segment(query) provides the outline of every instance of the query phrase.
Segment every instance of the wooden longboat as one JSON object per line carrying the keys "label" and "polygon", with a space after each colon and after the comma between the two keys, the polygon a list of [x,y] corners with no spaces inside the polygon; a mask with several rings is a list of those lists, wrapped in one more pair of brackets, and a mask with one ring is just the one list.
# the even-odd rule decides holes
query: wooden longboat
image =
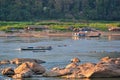
{"label": "wooden longboat", "polygon": [[21,50],[51,50],[53,48],[50,46],[39,46],[37,47],[31,47],[21,48]]}

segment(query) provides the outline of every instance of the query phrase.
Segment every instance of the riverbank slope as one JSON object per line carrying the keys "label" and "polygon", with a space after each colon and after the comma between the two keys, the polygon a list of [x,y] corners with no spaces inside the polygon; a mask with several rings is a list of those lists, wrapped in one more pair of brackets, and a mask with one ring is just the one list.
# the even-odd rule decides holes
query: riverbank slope
{"label": "riverbank slope", "polygon": [[[30,31],[32,32],[28,32],[16,33],[10,33],[0,32],[0,37],[72,37],[73,32],[56,32],[52,33],[46,32],[40,32]],[[114,36],[120,36],[120,32],[106,32],[100,31],[102,37],[103,36],[111,36],[109,35]]]}

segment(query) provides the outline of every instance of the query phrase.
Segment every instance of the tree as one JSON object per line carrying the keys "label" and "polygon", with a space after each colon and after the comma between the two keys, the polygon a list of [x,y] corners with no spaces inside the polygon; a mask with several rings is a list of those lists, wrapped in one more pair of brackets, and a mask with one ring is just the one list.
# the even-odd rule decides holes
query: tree
{"label": "tree", "polygon": [[120,11],[120,0],[0,0],[0,21],[19,21],[41,20],[44,19],[68,19],[77,20],[81,19],[94,20],[120,20],[120,15],[119,17]]}

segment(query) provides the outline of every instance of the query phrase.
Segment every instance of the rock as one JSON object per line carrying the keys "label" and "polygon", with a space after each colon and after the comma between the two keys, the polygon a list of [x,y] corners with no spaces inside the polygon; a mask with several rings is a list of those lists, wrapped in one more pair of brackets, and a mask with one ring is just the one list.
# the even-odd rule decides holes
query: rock
{"label": "rock", "polygon": [[[60,77],[71,79],[75,79],[73,78],[77,79],[81,78],[79,79],[83,78],[82,79],[86,77],[80,73],[79,74],[79,69],[74,69],[74,70],[71,74],[62,76]],[[86,80],[86,79],[85,78],[85,80]]]}
{"label": "rock", "polygon": [[[79,68],[79,73],[76,74],[79,74],[83,75],[83,77],[91,78],[92,77],[120,77],[120,67],[119,62],[120,64],[120,59],[118,58],[113,58],[105,57],[101,59],[101,61],[95,64],[91,63],[86,63],[79,66],[80,70]],[[76,75],[75,73],[74,75]],[[80,77],[79,75],[78,77]]]}
{"label": "rock", "polygon": [[28,78],[32,76],[34,74],[43,74],[45,72],[45,68],[38,64],[34,62],[27,62],[23,63],[14,70],[15,74],[13,77],[14,78]]}
{"label": "rock", "polygon": [[14,75],[14,70],[13,69],[9,67],[10,68],[7,68],[3,69],[1,73],[4,75],[10,76]]}
{"label": "rock", "polygon": [[36,74],[43,74],[45,72],[45,68],[42,66],[36,63],[32,63],[30,64],[29,65],[30,69]]}
{"label": "rock", "polygon": [[6,64],[10,64],[10,61],[8,60],[2,60],[4,61],[0,61],[0,65]]}
{"label": "rock", "polygon": [[120,58],[117,58],[117,60],[115,62],[116,65],[120,66]]}
{"label": "rock", "polygon": [[104,57],[100,60],[103,62],[109,62],[107,61],[111,58],[107,56],[108,57]]}
{"label": "rock", "polygon": [[86,64],[82,64],[77,66],[73,69],[72,68],[72,72],[71,70],[72,74],[63,76],[61,77],[70,78],[84,78],[88,77],[94,72],[94,68],[95,64],[93,63],[84,63]]}
{"label": "rock", "polygon": [[43,76],[46,76],[49,77],[47,76],[51,77],[55,77],[68,75],[72,74],[73,71],[75,71],[78,65],[77,63],[81,61],[77,58],[73,58],[71,61],[70,65],[69,63],[65,68],[60,68],[56,67],[52,69],[51,70],[44,73]]}
{"label": "rock", "polygon": [[47,71],[43,74],[42,75],[42,76],[47,77],[56,77],[60,76],[60,74],[56,72],[52,71]]}
{"label": "rock", "polygon": [[114,63],[115,60],[113,58],[107,57],[105,57],[101,59],[101,62],[108,63]]}
{"label": "rock", "polygon": [[[78,67],[79,68],[79,72],[77,74],[80,74],[80,77],[82,75],[82,77],[90,77],[91,75],[94,71],[95,64],[94,63],[85,63],[85,64],[80,65]],[[76,75],[76,74],[75,75]]]}
{"label": "rock", "polygon": [[51,69],[53,71],[58,70],[62,70],[58,67],[55,67]]}
{"label": "rock", "polygon": [[[12,76],[12,78],[17,79],[26,78],[21,75],[23,74],[14,74],[16,75]],[[28,76],[27,78],[29,78]]]}
{"label": "rock", "polygon": [[11,77],[16,79],[23,78],[30,78],[33,74],[32,70],[28,69],[25,69],[25,70],[18,74],[16,74],[13,76]]}
{"label": "rock", "polygon": [[[28,78],[32,76],[34,74],[42,74],[46,71],[44,67],[40,65],[40,63],[44,63],[45,61],[40,60],[36,59],[22,58],[16,58],[10,61],[8,60],[4,60],[0,62],[2,64],[8,64],[9,62],[10,65],[13,64],[17,64],[18,65],[16,69],[14,70],[11,68],[9,68],[1,69],[1,73],[4,75],[6,75],[10,77],[17,78]],[[11,64],[10,63],[11,61]]]}
{"label": "rock", "polygon": [[70,68],[68,69],[76,68],[77,67],[79,62],[80,62],[80,59],[78,58],[73,58],[72,60],[71,58],[71,63],[66,66],[65,68]]}
{"label": "rock", "polygon": [[106,57],[102,58],[100,62],[107,63],[116,64],[120,64],[119,61],[120,63],[120,58],[115,58]]}
{"label": "rock", "polygon": [[15,74],[19,74],[23,71],[27,69],[33,70],[32,71],[36,74],[41,74],[45,72],[45,68],[38,64],[34,62],[27,62],[23,63],[14,70],[15,72]]}
{"label": "rock", "polygon": [[75,63],[71,63],[69,64],[64,68],[68,68],[71,69],[72,68],[76,68],[78,65]]}
{"label": "rock", "polygon": [[94,73],[89,77],[120,77],[120,58],[110,58],[107,60],[103,62],[105,63],[101,62],[97,63],[94,69]]}
{"label": "rock", "polygon": [[35,62],[39,64],[44,63],[46,62],[41,60],[36,59],[24,58],[16,58],[10,61],[12,62],[10,63],[14,64],[19,65],[25,62]]}
{"label": "rock", "polygon": [[20,65],[13,71],[13,69],[9,68],[8,69],[4,69],[2,72],[3,75],[9,75],[9,74],[11,75],[16,74],[12,77],[15,78],[28,78],[35,74],[42,74],[43,76],[52,77],[57,77],[72,78],[88,78],[103,77],[120,77],[120,58],[115,58],[106,57],[102,58],[99,62],[95,64],[96,63],[88,63],[80,64],[79,66],[78,62],[80,62],[79,59],[74,61],[74,60],[64,68],[55,67],[49,71],[46,71],[45,68],[40,65],[36,62],[33,61],[35,60],[31,60],[31,62],[27,62],[23,60],[24,63],[23,63]]}
{"label": "rock", "polygon": [[71,74],[71,70],[69,69],[54,69],[56,68],[52,69],[51,71],[46,71],[43,75],[43,76],[48,77],[57,77],[66,75]]}
{"label": "rock", "polygon": [[120,58],[113,58],[105,57],[101,59],[101,61],[95,64],[93,63],[87,63],[80,65],[78,65],[80,66],[76,68],[80,69],[76,72],[75,70],[74,73],[71,75],[75,77],[77,76],[77,78],[84,77],[90,78],[93,77],[120,77]]}
{"label": "rock", "polygon": [[79,65],[75,62],[73,62],[69,64],[64,68],[61,69],[61,68],[56,67],[52,69],[49,71],[45,72],[43,76],[53,76],[57,77],[58,76],[66,78],[89,78],[100,77],[98,78],[102,77],[106,77],[104,78],[109,77],[120,77],[120,58],[113,58],[105,57],[101,59],[101,61],[95,64],[96,63],[86,63]]}
{"label": "rock", "polygon": [[74,63],[79,63],[80,61],[80,59],[78,58],[75,58],[71,59],[71,62]]}

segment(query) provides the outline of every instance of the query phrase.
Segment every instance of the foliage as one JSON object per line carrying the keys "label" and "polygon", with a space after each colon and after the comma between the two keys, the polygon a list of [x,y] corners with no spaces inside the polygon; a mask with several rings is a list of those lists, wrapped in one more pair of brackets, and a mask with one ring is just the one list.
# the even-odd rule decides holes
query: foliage
{"label": "foliage", "polygon": [[32,21],[49,20],[58,20],[67,21],[71,20],[74,21],[82,19],[87,20],[115,20],[119,21],[120,19],[120,15],[119,17],[120,11],[120,0],[0,0],[0,21]]}
{"label": "foliage", "polygon": [[119,21],[114,22],[116,21],[89,21],[89,23],[85,23],[84,21],[76,22],[58,22],[54,21],[56,22],[51,21],[47,21],[35,22],[5,22],[1,21],[0,24],[0,30],[3,31],[7,31],[12,28],[17,29],[22,29],[29,25],[45,25],[49,26],[50,29],[57,30],[65,31],[70,27],[74,27],[78,28],[87,27],[93,28],[105,31],[110,27],[119,27],[120,26],[119,22],[120,23]]}

